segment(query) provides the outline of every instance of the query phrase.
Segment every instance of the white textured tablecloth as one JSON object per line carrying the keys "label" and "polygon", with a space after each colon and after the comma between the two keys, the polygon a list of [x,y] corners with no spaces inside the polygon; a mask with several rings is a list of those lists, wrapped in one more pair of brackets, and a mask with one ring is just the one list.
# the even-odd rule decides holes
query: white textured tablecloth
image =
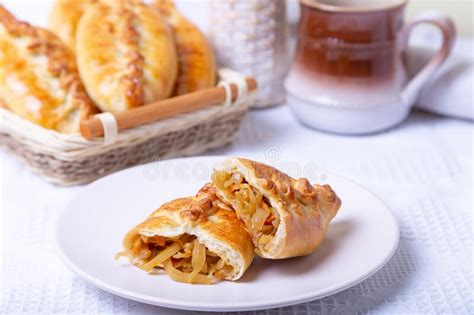
{"label": "white textured tablecloth", "polygon": [[[401,229],[400,245],[394,256],[383,269],[364,282],[338,294],[305,304],[261,312],[273,314],[302,314],[372,312],[377,313],[474,314],[472,249],[473,183],[473,125],[467,122],[443,118],[422,113],[414,113],[404,124],[388,132],[370,136],[348,137],[325,134],[304,128],[295,121],[286,106],[272,109],[252,112],[246,117],[239,140],[235,144],[210,153],[256,157],[263,160],[296,161],[303,159],[316,161],[321,167],[344,175],[364,185],[384,199],[393,210]],[[0,281],[2,300],[0,306],[0,313],[140,313],[182,313],[177,311],[151,306],[120,298],[89,285],[73,274],[58,260],[53,249],[53,233],[55,219],[67,201],[84,187],[60,188],[49,184],[32,174],[24,164],[1,151],[1,192],[2,273]]]}

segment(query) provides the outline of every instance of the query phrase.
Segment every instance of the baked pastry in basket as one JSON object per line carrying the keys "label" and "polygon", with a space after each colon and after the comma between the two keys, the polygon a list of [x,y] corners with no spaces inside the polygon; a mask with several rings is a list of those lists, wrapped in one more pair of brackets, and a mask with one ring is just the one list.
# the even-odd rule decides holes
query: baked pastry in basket
{"label": "baked pastry in basket", "polygon": [[80,19],[76,35],[76,54],[81,77],[90,96],[103,111],[109,111],[113,113],[121,112],[134,107],[169,97],[173,89],[177,72],[177,59],[175,46],[171,31],[169,27],[156,9],[134,0],[104,0],[89,6]]}
{"label": "baked pastry in basket", "polygon": [[27,23],[18,21],[11,13],[0,5],[0,101],[7,109],[24,118],[47,128],[66,133],[78,132],[80,121],[98,111],[87,95],[81,81],[77,70],[73,53],[68,48],[57,36],[50,31],[32,26]]}
{"label": "baked pastry in basket", "polygon": [[152,271],[156,268],[162,268],[173,280],[186,283],[209,284],[215,279],[237,280],[242,276],[251,263],[254,255],[254,248],[250,237],[246,231],[244,225],[237,217],[234,211],[217,198],[214,188],[210,185],[205,185],[195,197],[177,199],[164,204],[143,222],[132,229],[125,236],[123,242],[124,251],[118,254],[116,258],[126,255],[132,264],[148,272]]}
{"label": "baked pastry in basket", "polygon": [[50,17],[49,23],[49,27],[62,41],[68,45],[70,49],[75,50],[75,37],[78,23],[82,15],[88,6],[99,1],[100,0],[56,0],[53,6]]}
{"label": "baked pastry in basket", "polygon": [[278,259],[304,255],[311,253],[316,250],[324,239],[330,222],[337,213],[342,203],[330,186],[311,185],[306,178],[294,179],[272,167],[246,159],[238,158],[232,158],[227,160],[215,170],[212,176],[212,181],[217,189],[217,193],[222,200],[232,205],[240,219],[242,219],[252,237],[258,255],[265,258]]}
{"label": "baked pastry in basket", "polygon": [[204,34],[191,22],[179,12],[172,0],[155,0],[154,4],[172,27],[175,39],[178,56],[179,66],[175,89],[175,94],[180,95],[212,87],[216,84],[216,63],[213,49]]}

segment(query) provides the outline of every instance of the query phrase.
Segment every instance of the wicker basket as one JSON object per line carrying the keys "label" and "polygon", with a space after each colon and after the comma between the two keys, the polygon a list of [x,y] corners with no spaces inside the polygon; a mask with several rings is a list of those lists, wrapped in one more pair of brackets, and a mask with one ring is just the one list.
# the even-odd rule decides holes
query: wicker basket
{"label": "wicker basket", "polygon": [[[254,94],[242,93],[234,103],[228,104],[221,104],[120,132],[116,139],[113,143],[105,143],[103,139],[86,140],[79,134],[65,135],[39,126],[23,119],[0,107],[0,145],[26,161],[33,171],[51,182],[62,185],[84,184],[106,175],[131,166],[160,159],[198,154],[210,149],[220,147],[233,141],[237,136],[241,122],[247,110],[253,101]],[[231,77],[225,78],[221,73],[221,80],[228,82],[232,81]]]}

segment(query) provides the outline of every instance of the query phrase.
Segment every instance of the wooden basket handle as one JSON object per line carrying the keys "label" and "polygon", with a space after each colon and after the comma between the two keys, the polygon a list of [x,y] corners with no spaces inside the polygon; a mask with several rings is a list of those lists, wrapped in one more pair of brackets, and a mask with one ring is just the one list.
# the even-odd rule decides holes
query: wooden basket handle
{"label": "wooden basket handle", "polygon": [[[119,131],[168,118],[181,114],[190,112],[209,107],[226,101],[226,88],[219,86],[183,95],[152,103],[145,106],[138,107],[122,112],[114,114],[117,125]],[[87,139],[91,139],[105,135],[102,122],[95,116],[81,122],[80,127],[80,131],[83,137]],[[257,83],[254,78],[249,77],[245,78],[249,92],[257,90]],[[238,86],[234,83],[229,83],[232,101],[235,101],[238,95]]]}

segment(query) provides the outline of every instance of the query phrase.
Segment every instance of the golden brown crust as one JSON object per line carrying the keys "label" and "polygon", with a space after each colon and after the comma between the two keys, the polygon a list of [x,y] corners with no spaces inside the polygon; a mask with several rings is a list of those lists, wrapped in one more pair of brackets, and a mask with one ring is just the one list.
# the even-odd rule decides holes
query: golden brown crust
{"label": "golden brown crust", "polygon": [[47,128],[67,133],[79,131],[79,121],[98,111],[86,93],[78,74],[73,54],[56,35],[44,29],[33,27],[27,23],[18,21],[15,17],[2,6],[0,6],[0,65],[0,97],[8,109],[22,117]]}
{"label": "golden brown crust", "polygon": [[126,250],[131,245],[131,240],[135,238],[137,234],[148,236],[152,235],[169,236],[176,236],[185,233],[197,236],[198,240],[203,242],[208,248],[220,244],[224,244],[234,252],[237,256],[241,257],[241,270],[237,270],[235,279],[240,277],[250,265],[253,259],[254,253],[254,248],[250,237],[246,231],[244,225],[237,217],[234,211],[229,208],[218,198],[212,185],[206,185],[199,191],[195,197],[179,198],[164,204],[150,215],[145,221],[139,224],[127,233],[123,243]]}
{"label": "golden brown crust", "polygon": [[175,94],[180,95],[212,87],[216,84],[216,63],[214,53],[211,46],[203,33],[192,23],[179,12],[171,0],[155,0],[155,5],[171,26],[173,30],[177,49],[179,66],[177,79],[175,87]]}
{"label": "golden brown crust", "polygon": [[341,201],[339,198],[329,185],[313,185],[313,187],[316,191],[318,195],[318,199],[320,208],[326,215],[330,219],[334,218],[338,211],[341,205]]}
{"label": "golden brown crust", "polygon": [[[228,172],[237,171],[241,173],[246,181],[268,198],[273,209],[277,211],[280,217],[280,224],[272,241],[264,246],[257,245],[256,251],[259,255],[265,258],[278,259],[304,255],[308,254],[317,249],[326,236],[327,228],[331,220],[335,216],[341,205],[340,200],[329,185],[321,186],[317,185],[313,186],[304,178],[296,180],[274,168],[251,160],[240,158],[232,158],[224,163],[219,169]],[[219,197],[227,202],[231,202],[222,191],[218,191]]]}
{"label": "golden brown crust", "polygon": [[49,24],[49,28],[65,43],[66,43],[71,50],[75,51],[75,39],[77,27],[79,21],[86,8],[100,0],[56,0],[53,6],[50,17]]}
{"label": "golden brown crust", "polygon": [[169,97],[172,91],[177,71],[177,61],[176,52],[171,32],[157,10],[133,0],[124,0],[108,1],[104,0],[90,6],[80,19],[76,36],[76,51],[80,73],[88,92],[102,110],[115,113]]}

